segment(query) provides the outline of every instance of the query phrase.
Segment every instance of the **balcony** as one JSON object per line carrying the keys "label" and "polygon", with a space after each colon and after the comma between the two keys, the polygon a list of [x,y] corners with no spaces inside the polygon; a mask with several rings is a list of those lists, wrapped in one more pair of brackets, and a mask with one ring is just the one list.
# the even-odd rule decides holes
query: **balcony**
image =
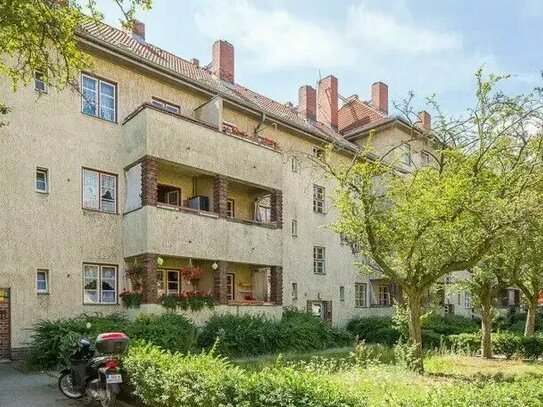
{"label": "balcony", "polygon": [[130,257],[145,253],[160,253],[168,256],[223,260],[233,262],[272,265],[282,265],[282,242],[280,229],[261,227],[231,221],[211,212],[195,212],[174,207],[145,206],[124,215],[123,219],[124,225],[124,257]]}
{"label": "balcony", "polygon": [[123,124],[124,165],[128,167],[145,156],[152,156],[162,160],[180,164],[210,173],[219,174],[245,182],[262,185],[268,188],[280,189],[282,184],[282,155],[278,150],[276,143],[264,137],[247,137],[238,134],[229,127],[224,127],[222,123],[215,126],[145,104],[126,118]]}

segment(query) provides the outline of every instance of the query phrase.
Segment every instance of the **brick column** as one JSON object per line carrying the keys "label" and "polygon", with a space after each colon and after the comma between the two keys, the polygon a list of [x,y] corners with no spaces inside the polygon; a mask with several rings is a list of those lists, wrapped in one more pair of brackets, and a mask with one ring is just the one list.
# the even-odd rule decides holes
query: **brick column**
{"label": "brick column", "polygon": [[0,288],[0,359],[8,359],[12,356],[10,351],[11,349],[11,338],[10,323],[11,319],[10,302],[10,293],[9,289]]}
{"label": "brick column", "polygon": [[213,211],[219,215],[219,217],[226,218],[227,214],[227,205],[228,185],[228,181],[226,177],[222,175],[217,175],[214,180],[213,193]]}
{"label": "brick column", "polygon": [[228,263],[225,261],[219,261],[218,263],[219,267],[215,270],[214,275],[214,289],[216,297],[218,302],[223,305],[228,303],[227,277],[228,269]]}
{"label": "brick column", "polygon": [[145,254],[138,259],[138,262],[140,262],[143,269],[142,276],[142,303],[149,304],[157,302],[158,298],[157,275],[157,255],[153,254]]}
{"label": "brick column", "polygon": [[282,228],[283,224],[283,215],[282,194],[282,190],[275,190],[270,194],[271,216],[271,221],[276,222],[277,228]]}
{"label": "brick column", "polygon": [[142,160],[142,177],[141,190],[142,206],[149,205],[155,206],[157,204],[158,192],[158,163],[156,158],[151,156],[146,155]]}
{"label": "brick column", "polygon": [[282,267],[277,266],[273,266],[269,268],[271,272],[270,275],[270,281],[271,285],[270,290],[270,301],[278,305],[283,305],[283,280]]}

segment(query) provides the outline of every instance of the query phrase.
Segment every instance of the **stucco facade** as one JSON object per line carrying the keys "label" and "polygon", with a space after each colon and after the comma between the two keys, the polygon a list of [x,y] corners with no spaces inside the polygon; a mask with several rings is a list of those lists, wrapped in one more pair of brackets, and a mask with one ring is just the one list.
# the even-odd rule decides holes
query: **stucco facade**
{"label": "stucco facade", "polygon": [[[260,301],[255,305],[223,302],[216,312],[261,313],[277,318],[283,306],[314,309],[315,304],[322,306],[323,317],[340,326],[355,316],[389,315],[393,312],[387,301],[379,303],[379,287],[388,284],[359,273],[353,262],[357,255],[328,227],[337,215],[330,199],[335,184],[308,157],[327,143],[322,131],[311,131],[247,107],[226,97],[211,94],[208,88],[157,70],[138,59],[105,49],[99,40],[96,45],[82,44],[94,58],[94,67],[86,73],[114,84],[116,120],[112,122],[82,113],[82,95],[74,90],[38,92],[30,85],[13,93],[5,81],[0,86],[5,103],[12,108],[8,126],[0,128],[0,210],[0,288],[10,288],[12,350],[25,347],[29,329],[36,321],[88,313],[121,311],[117,294],[132,287],[125,271],[139,259],[150,265],[147,282],[156,297],[160,270],[176,270],[194,261],[207,268],[198,290],[226,289],[223,272],[235,275],[233,296],[237,301],[259,296]],[[109,213],[83,208],[83,169],[91,169],[116,176],[116,211]],[[85,304],[85,264],[116,267],[116,300],[111,304]],[[376,151],[404,142],[410,137],[402,128],[392,126],[375,134]],[[160,202],[156,190],[161,184],[179,190],[179,202],[175,205]],[[263,142],[259,139],[224,133],[224,121],[251,135],[257,132],[275,143]],[[187,210],[188,198],[205,195],[209,200],[208,210]],[[325,273],[314,273],[314,247],[325,248]],[[314,185],[324,186],[324,213],[313,211]],[[47,170],[48,188],[46,193],[36,191],[36,168]],[[154,97],[178,105],[179,113],[171,113],[150,104]],[[37,291],[36,270],[48,271],[47,294]],[[356,303],[355,296],[356,283],[366,284],[363,303]],[[224,216],[226,198],[235,201],[235,214]],[[255,219],[261,201],[266,219]],[[261,271],[270,281],[267,293],[262,284]],[[143,311],[156,310],[156,304],[145,304]],[[180,290],[194,289],[181,281]],[[199,321],[207,318],[199,314],[192,316]],[[414,145],[413,152],[427,147]]]}

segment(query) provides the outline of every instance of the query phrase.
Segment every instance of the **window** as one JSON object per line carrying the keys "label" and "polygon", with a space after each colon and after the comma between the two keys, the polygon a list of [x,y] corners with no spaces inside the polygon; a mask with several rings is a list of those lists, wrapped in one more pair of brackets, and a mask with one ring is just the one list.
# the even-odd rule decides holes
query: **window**
{"label": "window", "polygon": [[379,285],[378,290],[378,305],[383,306],[389,306],[390,304],[390,287],[387,285]]}
{"label": "window", "polygon": [[457,304],[460,305],[461,305],[461,295],[459,292],[457,295]]}
{"label": "window", "polygon": [[169,294],[178,294],[180,290],[180,286],[179,271],[166,271],[165,274],[166,274],[167,282],[167,286],[166,286],[168,295]]}
{"label": "window", "polygon": [[324,149],[316,146],[314,146],[313,149],[313,157],[317,158],[319,160],[325,160],[326,156],[326,153]]}
{"label": "window", "polygon": [[298,287],[297,283],[292,283],[292,298],[293,300],[297,300],[298,298]]}
{"label": "window", "polygon": [[158,202],[170,205],[179,206],[181,202],[181,190],[177,187],[159,184],[157,188],[157,200]]}
{"label": "window", "polygon": [[104,173],[98,171],[87,169],[83,169],[83,183],[82,187],[83,203],[83,208],[96,210],[104,212],[113,213],[117,213],[117,176],[112,174]]}
{"label": "window", "polygon": [[50,192],[49,191],[48,172],[48,170],[44,168],[36,168],[36,176],[35,183],[36,181],[35,187],[37,192],[46,193]]}
{"label": "window", "polygon": [[180,107],[177,105],[172,104],[161,100],[160,99],[152,98],[152,105],[168,111],[170,112],[177,113],[177,115],[180,111]]}
{"label": "window", "polygon": [[344,286],[340,286],[339,289],[339,297],[340,301],[345,301],[345,288]]}
{"label": "window", "polygon": [[34,78],[35,90],[42,93],[47,93],[47,83],[45,82],[45,78],[43,72],[39,71],[34,71]]}
{"label": "window", "polygon": [[355,306],[358,307],[366,307],[367,305],[366,301],[367,295],[367,284],[365,283],[355,283]]}
{"label": "window", "polygon": [[291,223],[291,232],[292,236],[296,236],[298,235],[297,220],[295,219],[293,219]]}
{"label": "window", "polygon": [[264,223],[271,223],[271,208],[270,206],[258,205],[257,217],[257,221]]}
{"label": "window", "polygon": [[401,159],[401,163],[407,166],[411,166],[411,161],[412,163],[411,156],[411,146],[408,144],[403,143],[405,144],[400,145]]}
{"label": "window", "polygon": [[99,117],[108,121],[115,122],[116,120],[116,85],[88,75],[84,74],[82,76],[82,113],[89,115]]}
{"label": "window", "polygon": [[425,151],[421,151],[421,161],[422,165],[428,165],[430,162],[430,155],[429,153]]}
{"label": "window", "polygon": [[228,300],[234,300],[235,298],[235,277],[234,273],[227,273],[227,296]]}
{"label": "window", "polygon": [[[227,204],[226,215],[231,218],[235,217],[235,203],[233,199],[227,199]],[[271,212],[271,207],[270,210]]]}
{"label": "window", "polygon": [[349,243],[349,242],[346,235],[342,233],[339,234],[340,240],[340,245],[348,245]]}
{"label": "window", "polygon": [[291,163],[291,168],[292,172],[299,172],[300,167],[300,163],[298,157],[296,156],[292,156]]}
{"label": "window", "polygon": [[85,264],[83,277],[84,281],[84,291],[83,304],[117,304],[117,266],[90,264]]}
{"label": "window", "polygon": [[314,265],[313,269],[315,274],[325,274],[326,272],[326,259],[325,248],[323,247],[318,246],[314,246],[313,253],[313,257]]}
{"label": "window", "polygon": [[48,270],[37,270],[36,281],[36,285],[37,293],[40,294],[47,294],[49,291],[49,274]]}
{"label": "window", "polygon": [[466,293],[464,299],[464,303],[465,309],[471,309],[472,307],[471,299],[470,295]]}
{"label": "window", "polygon": [[321,186],[317,185],[313,185],[313,211],[319,213],[325,213],[325,188]]}

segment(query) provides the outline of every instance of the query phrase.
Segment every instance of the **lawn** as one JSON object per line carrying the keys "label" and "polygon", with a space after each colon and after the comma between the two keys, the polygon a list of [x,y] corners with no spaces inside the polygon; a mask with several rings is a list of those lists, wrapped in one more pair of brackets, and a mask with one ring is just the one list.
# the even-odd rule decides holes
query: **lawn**
{"label": "lawn", "polygon": [[[543,406],[543,364],[539,362],[526,362],[519,360],[507,360],[499,358],[491,360],[474,357],[454,355],[430,355],[425,358],[426,375],[420,375],[392,363],[393,355],[390,349],[380,348],[373,354],[380,354],[379,361],[362,368],[340,369],[324,373],[329,380],[345,384],[365,398],[369,406],[508,406]],[[234,364],[251,371],[255,371],[278,364],[287,364],[302,367],[314,361],[316,366],[324,360],[331,360],[333,366],[349,357],[350,348],[340,348],[314,353],[296,353],[279,356],[267,356],[233,360]]]}

